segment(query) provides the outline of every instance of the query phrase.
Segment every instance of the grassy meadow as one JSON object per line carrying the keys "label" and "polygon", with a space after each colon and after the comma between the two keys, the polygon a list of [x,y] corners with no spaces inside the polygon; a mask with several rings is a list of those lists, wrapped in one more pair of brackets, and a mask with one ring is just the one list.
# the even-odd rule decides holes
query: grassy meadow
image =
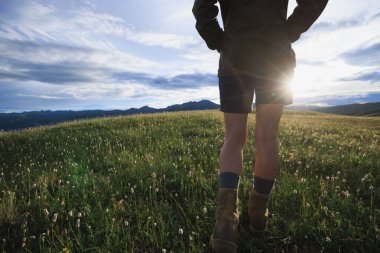
{"label": "grassy meadow", "polygon": [[[224,134],[223,114],[216,110],[136,115],[69,122],[15,132],[0,133],[0,251],[5,252],[167,252],[209,252],[208,241],[214,225],[215,201],[218,185],[219,152],[223,144]],[[250,235],[246,207],[248,191],[252,185],[252,170],[255,159],[254,136],[254,113],[249,115],[249,135],[244,151],[244,166],[240,183],[239,194],[241,215],[239,227],[238,252],[380,252],[380,118],[329,115],[315,112],[284,111],[279,130],[280,158],[280,173],[272,192],[269,207],[271,212],[268,235],[263,239],[255,239]]]}

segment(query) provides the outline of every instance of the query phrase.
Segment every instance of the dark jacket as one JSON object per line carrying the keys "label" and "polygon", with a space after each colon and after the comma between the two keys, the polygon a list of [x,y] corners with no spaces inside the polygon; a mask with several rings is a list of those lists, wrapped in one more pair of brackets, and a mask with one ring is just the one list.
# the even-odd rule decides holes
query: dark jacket
{"label": "dark jacket", "polygon": [[217,0],[199,0],[195,0],[192,11],[196,19],[196,29],[204,40],[209,48],[213,50],[216,49],[220,53],[218,76],[225,76],[233,75],[237,73],[276,79],[277,80],[285,78],[292,74],[296,63],[295,54],[290,44],[298,40],[303,32],[307,31],[320,15],[327,4],[328,0],[297,0],[297,6],[287,19],[288,0],[219,0],[222,19],[224,27],[224,32],[220,27],[216,17],[218,16],[219,8],[216,6]]}

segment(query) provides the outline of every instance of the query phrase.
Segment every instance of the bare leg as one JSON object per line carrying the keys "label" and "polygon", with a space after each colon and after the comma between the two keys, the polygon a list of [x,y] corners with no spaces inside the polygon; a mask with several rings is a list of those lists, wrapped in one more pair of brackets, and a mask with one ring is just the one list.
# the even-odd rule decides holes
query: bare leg
{"label": "bare leg", "polygon": [[240,175],[242,167],[243,159],[243,148],[245,144],[247,136],[247,123],[248,113],[224,113],[225,131],[225,135],[224,144],[221,150],[220,155],[220,168],[220,172],[232,172]]}
{"label": "bare leg", "polygon": [[279,159],[277,133],[280,120],[283,110],[283,105],[279,104],[257,104],[256,107],[256,121],[255,134],[256,152],[257,152],[254,172],[256,176],[264,179],[273,180],[278,176]]}

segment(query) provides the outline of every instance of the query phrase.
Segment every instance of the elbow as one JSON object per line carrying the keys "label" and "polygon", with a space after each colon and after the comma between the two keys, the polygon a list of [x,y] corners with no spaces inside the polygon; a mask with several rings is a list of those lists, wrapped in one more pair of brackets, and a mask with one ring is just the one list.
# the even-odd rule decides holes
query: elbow
{"label": "elbow", "polygon": [[195,18],[199,17],[198,16],[199,10],[199,3],[197,2],[200,2],[196,0],[194,3],[193,7],[192,8],[192,12]]}

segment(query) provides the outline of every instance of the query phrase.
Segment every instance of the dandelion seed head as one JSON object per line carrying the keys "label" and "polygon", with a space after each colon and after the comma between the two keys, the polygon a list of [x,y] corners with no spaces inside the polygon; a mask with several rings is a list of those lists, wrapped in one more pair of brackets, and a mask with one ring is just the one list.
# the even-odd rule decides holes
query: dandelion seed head
{"label": "dandelion seed head", "polygon": [[350,195],[351,194],[347,191],[342,191],[342,195],[346,196],[344,197],[349,197]]}

